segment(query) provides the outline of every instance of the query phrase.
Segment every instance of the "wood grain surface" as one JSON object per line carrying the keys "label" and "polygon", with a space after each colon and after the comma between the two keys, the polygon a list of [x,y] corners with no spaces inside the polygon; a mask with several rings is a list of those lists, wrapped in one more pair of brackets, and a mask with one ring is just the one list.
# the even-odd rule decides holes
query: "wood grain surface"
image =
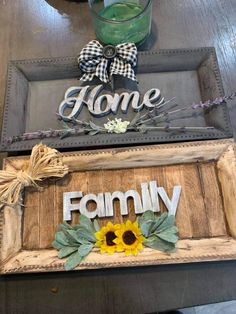
{"label": "wood grain surface", "polygon": [[[70,180],[64,179],[68,182],[67,187],[62,183],[63,179],[56,183],[45,186],[44,190],[39,192],[25,191],[26,198],[24,212],[23,241],[23,247],[26,249],[41,249],[50,248],[59,224],[62,223],[62,214],[55,217],[55,213],[63,210],[63,192],[78,191],[82,191],[84,195],[118,191],[125,192],[132,189],[141,193],[141,183],[152,181],[157,181],[158,185],[164,187],[171,199],[174,185],[182,185],[182,191],[176,217],[180,238],[206,238],[227,235],[222,200],[220,193],[217,176],[215,169],[215,162],[211,162],[206,164],[196,164],[156,167],[114,170],[102,170],[71,173]],[[128,202],[129,215],[124,217],[120,213],[120,208],[118,200],[114,201],[114,218],[97,218],[101,226],[111,220],[115,223],[121,223],[128,218],[132,221],[136,219],[133,202]],[[72,223],[78,222],[79,212],[74,213]],[[162,212],[167,210],[160,199]]]}
{"label": "wood grain surface", "polygon": [[[79,274],[74,273],[56,274],[16,276],[0,279],[0,313],[66,313],[67,309],[72,313],[117,313],[149,313],[168,309],[228,300],[236,298],[236,262],[222,262],[193,265],[179,265],[101,271],[85,271]],[[0,0],[0,112],[2,112],[6,78],[7,62],[11,59],[19,59],[76,55],[83,46],[94,37],[91,21],[86,3],[71,2],[63,0],[51,0],[47,2],[43,0]],[[218,58],[225,91],[226,95],[235,90],[236,82],[236,0],[153,0],[153,33],[151,38],[144,48],[148,49],[197,47],[202,46],[215,46]],[[236,108],[233,102],[229,105],[233,129],[236,134]],[[91,308],[91,295],[93,304]]]}

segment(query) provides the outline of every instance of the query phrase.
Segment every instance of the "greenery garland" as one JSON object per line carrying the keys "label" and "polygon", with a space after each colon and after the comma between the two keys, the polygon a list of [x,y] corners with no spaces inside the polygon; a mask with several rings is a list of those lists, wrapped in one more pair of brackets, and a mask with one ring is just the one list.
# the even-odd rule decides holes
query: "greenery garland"
{"label": "greenery garland", "polygon": [[66,270],[71,270],[78,266],[94,247],[100,248],[100,252],[103,253],[113,254],[115,252],[124,252],[125,255],[136,255],[142,250],[144,246],[164,252],[171,253],[175,251],[175,246],[178,239],[178,230],[175,224],[175,216],[164,213],[157,217],[151,210],[147,211],[134,222],[128,220],[126,223],[113,225],[110,221],[106,226],[101,228],[96,220],[92,221],[84,215],[80,215],[80,220],[79,224],[72,226],[65,222],[59,226],[59,230],[55,235],[55,239],[52,244],[54,248],[59,251],[58,256],[60,258],[67,258],[64,266]]}

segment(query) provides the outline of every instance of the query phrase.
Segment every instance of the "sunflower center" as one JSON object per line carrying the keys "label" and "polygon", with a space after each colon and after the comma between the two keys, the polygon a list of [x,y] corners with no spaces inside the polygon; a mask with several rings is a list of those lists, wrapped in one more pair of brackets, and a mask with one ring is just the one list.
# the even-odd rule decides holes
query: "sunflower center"
{"label": "sunflower center", "polygon": [[123,238],[123,242],[127,245],[131,245],[135,243],[136,239],[136,238],[135,234],[132,231],[128,230],[130,231],[125,231],[122,237]]}
{"label": "sunflower center", "polygon": [[114,246],[115,244],[113,241],[116,237],[115,233],[112,231],[110,231],[106,233],[106,242],[108,246]]}

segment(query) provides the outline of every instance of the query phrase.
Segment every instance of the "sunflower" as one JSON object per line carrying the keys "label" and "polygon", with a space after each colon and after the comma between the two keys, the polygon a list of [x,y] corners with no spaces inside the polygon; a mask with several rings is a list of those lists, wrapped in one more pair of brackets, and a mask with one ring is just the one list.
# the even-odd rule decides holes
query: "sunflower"
{"label": "sunflower", "polygon": [[97,240],[95,245],[98,247],[100,247],[100,252],[103,253],[114,254],[115,250],[116,252],[117,247],[116,243],[114,241],[116,238],[117,237],[115,233],[121,227],[118,224],[114,225],[110,222],[108,222],[106,226],[102,227],[99,231],[95,233],[96,240]]}
{"label": "sunflower", "polygon": [[117,244],[117,249],[116,247],[117,252],[121,252],[124,251],[126,256],[128,256],[132,254],[136,256],[140,250],[141,251],[143,248],[143,244],[144,238],[142,235],[137,222],[132,223],[129,219],[126,223],[120,225],[120,227],[116,232],[115,230],[115,235],[118,237],[112,241]]}

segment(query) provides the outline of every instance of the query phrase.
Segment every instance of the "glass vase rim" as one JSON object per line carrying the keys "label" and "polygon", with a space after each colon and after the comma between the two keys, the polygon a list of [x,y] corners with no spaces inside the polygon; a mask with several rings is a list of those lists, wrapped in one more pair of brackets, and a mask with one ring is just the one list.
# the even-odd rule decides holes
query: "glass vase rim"
{"label": "glass vase rim", "polygon": [[108,19],[103,17],[98,14],[97,13],[92,7],[90,3],[90,0],[89,2],[89,6],[92,13],[93,14],[99,19],[109,23],[113,23],[117,24],[125,22],[132,21],[132,20],[137,18],[138,17],[142,16],[148,8],[152,2],[152,0],[147,0],[147,4],[146,5],[143,9],[142,12],[141,12],[133,17],[125,20],[116,21],[111,19]]}

